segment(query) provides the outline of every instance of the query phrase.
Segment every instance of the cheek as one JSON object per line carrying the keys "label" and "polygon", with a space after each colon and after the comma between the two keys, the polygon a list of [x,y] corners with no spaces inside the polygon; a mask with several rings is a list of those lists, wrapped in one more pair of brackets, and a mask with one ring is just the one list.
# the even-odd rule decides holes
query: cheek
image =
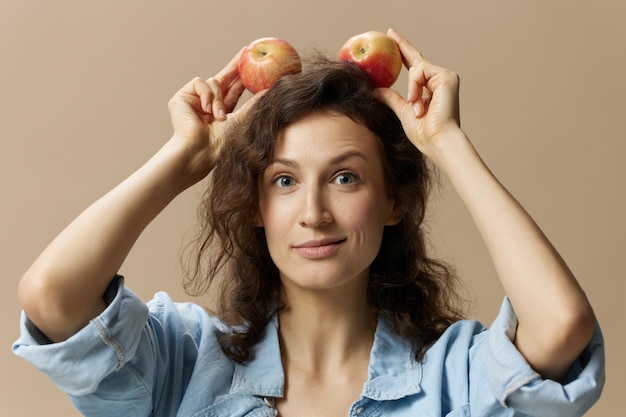
{"label": "cheek", "polygon": [[282,238],[285,233],[284,229],[288,223],[292,215],[289,209],[289,205],[281,204],[278,203],[274,200],[261,198],[259,204],[259,220],[261,224],[265,229],[265,233],[268,240],[268,244],[271,244],[270,240],[275,239]]}
{"label": "cheek", "polygon": [[270,222],[274,219],[278,217],[280,212],[282,211],[280,205],[270,199],[261,198],[259,205],[260,209],[260,213],[264,221]]}
{"label": "cheek", "polygon": [[271,222],[272,214],[272,204],[271,199],[268,198],[266,191],[259,187],[259,199],[258,206],[259,208],[258,213],[259,219],[262,223],[263,227],[269,222]]}
{"label": "cheek", "polygon": [[363,210],[367,211],[366,215],[372,217],[372,222],[375,219],[379,221],[385,221],[393,209],[393,201],[386,192],[385,187],[381,184],[380,184],[372,190],[368,196],[368,201],[363,203]]}
{"label": "cheek", "polygon": [[367,198],[351,204],[349,206],[343,207],[341,211],[344,224],[349,224],[356,229],[360,229],[368,234],[382,235],[382,232],[391,212],[393,205],[386,199],[381,199],[377,192]]}

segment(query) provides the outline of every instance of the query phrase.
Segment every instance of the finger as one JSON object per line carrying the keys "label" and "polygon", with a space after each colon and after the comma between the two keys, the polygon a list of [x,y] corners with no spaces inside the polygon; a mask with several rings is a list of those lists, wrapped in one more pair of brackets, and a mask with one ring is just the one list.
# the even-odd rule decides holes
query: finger
{"label": "finger", "polygon": [[227,113],[225,122],[217,124],[217,129],[218,135],[232,127],[234,122],[236,124],[242,120],[254,105],[263,95],[268,90],[263,90],[249,98],[237,111],[231,113]]}
{"label": "finger", "polygon": [[226,113],[223,101],[223,95],[221,83],[215,78],[211,76],[206,82],[212,92],[212,99],[210,104],[211,106],[213,116],[220,120],[225,120],[226,116]]}
{"label": "finger", "polygon": [[403,59],[404,65],[408,68],[420,64],[418,63],[429,62],[407,39],[392,29],[389,29],[387,33],[397,44],[401,52]]}
{"label": "finger", "polygon": [[424,89],[423,90],[422,97],[422,101],[424,105],[425,108],[427,108],[433,97],[433,95],[431,91],[427,88],[426,88]]}
{"label": "finger", "polygon": [[[220,72],[213,77],[208,78],[206,81],[211,87],[215,94],[210,105],[212,112],[216,118],[223,120],[226,118],[226,114],[234,109],[238,100],[244,89],[239,78],[238,65],[245,46],[240,50]],[[224,99],[224,90],[226,93]]]}
{"label": "finger", "polygon": [[433,98],[433,94],[429,89],[425,88],[422,95],[421,100],[419,100],[419,106],[415,105],[414,106],[415,117],[418,118],[424,117],[428,113],[430,104]]}
{"label": "finger", "polygon": [[206,111],[207,113],[212,114],[212,104],[214,93],[206,82],[199,77],[197,77],[195,84],[194,82],[195,93],[200,97],[200,101],[202,109]]}
{"label": "finger", "polygon": [[416,117],[422,117],[425,112],[425,106],[422,97],[423,91],[428,79],[427,70],[427,66],[431,65],[426,59],[408,40],[392,29],[389,29],[387,33],[397,44],[402,54],[404,65],[409,69],[409,77],[407,99],[412,105]]}
{"label": "finger", "polygon": [[213,93],[210,88],[201,77],[195,77],[179,90],[179,92],[172,98],[171,103],[172,104],[180,102],[184,102],[196,108],[200,106],[201,110],[210,114],[211,112],[211,102],[213,98]]}
{"label": "finger", "polygon": [[416,117],[422,117],[425,113],[425,107],[424,96],[427,90],[428,77],[425,66],[430,64],[425,63],[421,63],[417,65],[409,68],[408,86],[407,101],[412,103],[414,111]]}
{"label": "finger", "polygon": [[224,101],[223,101],[227,114],[232,112],[235,108],[241,96],[245,90],[245,88],[240,78],[238,78],[228,87],[224,96]]}
{"label": "finger", "polygon": [[252,96],[235,112],[228,115],[229,119],[232,115],[234,120],[242,120],[245,116],[250,110],[267,91],[268,90],[262,90]]}
{"label": "finger", "polygon": [[422,91],[426,82],[426,78],[423,67],[420,65],[418,66],[410,66],[408,73],[408,85],[407,100],[411,102],[415,102],[420,99],[422,95]]}
{"label": "finger", "polygon": [[225,67],[214,76],[214,78],[218,79],[224,87],[231,85],[239,76],[238,67],[241,56],[245,47],[237,53]]}
{"label": "finger", "polygon": [[417,117],[421,117],[424,113],[425,109],[424,98],[426,97],[431,98],[433,93],[436,89],[445,85],[449,85],[458,90],[458,78],[456,74],[444,68],[434,65],[427,61],[425,61],[409,68],[409,83],[407,96],[407,100],[415,104],[416,112]]}
{"label": "finger", "polygon": [[414,116],[413,104],[407,101],[398,93],[394,90],[389,88],[379,88],[374,91],[374,97],[381,101],[394,111],[395,115],[403,122]]}

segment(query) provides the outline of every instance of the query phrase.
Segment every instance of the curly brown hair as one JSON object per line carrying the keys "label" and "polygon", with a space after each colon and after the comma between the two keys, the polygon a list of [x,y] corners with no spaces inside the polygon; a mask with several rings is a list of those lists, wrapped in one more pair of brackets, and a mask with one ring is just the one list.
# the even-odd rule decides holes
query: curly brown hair
{"label": "curly brown hair", "polygon": [[344,115],[370,129],[379,139],[387,192],[394,197],[397,211],[401,217],[399,224],[385,227],[380,250],[371,266],[368,293],[368,301],[374,311],[389,318],[399,334],[413,342],[416,356],[420,360],[428,345],[435,341],[449,325],[463,317],[454,284],[455,274],[447,265],[428,256],[424,227],[426,205],[433,180],[432,169],[425,158],[407,138],[399,120],[391,109],[373,97],[374,89],[365,73],[353,64],[335,61],[319,54],[306,61],[302,73],[283,77],[254,104],[245,117],[226,133],[224,149],[217,165],[214,169],[200,211],[202,227],[193,272],[184,283],[187,293],[198,295],[206,292],[218,273],[223,277],[218,299],[220,318],[235,330],[220,335],[220,343],[225,353],[235,361],[243,362],[249,359],[253,347],[260,339],[268,322],[281,308],[281,284],[278,270],[270,257],[263,228],[254,224],[259,215],[258,181],[272,161],[279,131],[312,112],[319,111]]}

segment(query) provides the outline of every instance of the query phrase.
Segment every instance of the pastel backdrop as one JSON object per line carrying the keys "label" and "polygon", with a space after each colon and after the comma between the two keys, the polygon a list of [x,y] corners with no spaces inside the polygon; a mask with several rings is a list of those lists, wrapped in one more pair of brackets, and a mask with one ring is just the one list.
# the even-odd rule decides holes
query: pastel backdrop
{"label": "pastel backdrop", "polygon": [[[17,338],[19,310],[16,294],[18,279],[46,244],[81,210],[128,175],[154,153],[171,135],[166,102],[178,88],[194,76],[208,77],[216,73],[240,47],[261,36],[278,36],[290,41],[303,55],[316,48],[334,55],[347,38],[361,32],[392,27],[409,38],[431,61],[454,70],[461,75],[462,124],[485,160],[514,195],[525,205],[560,251],[588,293],[602,325],[607,345],[607,384],[603,397],[587,415],[594,417],[616,415],[623,401],[626,341],[624,334],[624,275],[621,264],[626,246],[626,197],[624,192],[626,141],[625,99],[626,95],[626,7],[621,1],[539,0],[512,2],[493,0],[457,1],[386,0],[246,1],[153,1],[0,0],[0,252],[2,269],[0,359],[0,416],[79,416],[65,396],[30,365],[12,356],[10,345]],[[474,301],[471,316],[490,324],[504,295],[485,249],[465,209],[444,180],[430,212],[429,223],[436,253],[456,264]],[[145,231],[121,270],[131,287],[147,300],[156,290],[166,290],[179,300],[189,299],[181,289],[183,247],[193,235],[199,186],[182,195]],[[394,87],[406,93],[406,70]]]}

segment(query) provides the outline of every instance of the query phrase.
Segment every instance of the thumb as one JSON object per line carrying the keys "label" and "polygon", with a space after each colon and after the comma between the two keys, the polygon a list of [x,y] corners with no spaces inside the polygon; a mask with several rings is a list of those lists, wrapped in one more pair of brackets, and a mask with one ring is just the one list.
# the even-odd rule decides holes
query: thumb
{"label": "thumb", "polygon": [[403,124],[411,120],[416,118],[417,112],[417,107],[418,103],[412,103],[406,100],[398,93],[394,90],[389,88],[377,88],[374,93],[374,97],[382,102],[392,109]]}
{"label": "thumb", "polygon": [[245,102],[234,112],[227,115],[227,119],[230,121],[238,121],[242,120],[245,116],[260,98],[264,95],[267,90],[262,90],[252,96]]}

